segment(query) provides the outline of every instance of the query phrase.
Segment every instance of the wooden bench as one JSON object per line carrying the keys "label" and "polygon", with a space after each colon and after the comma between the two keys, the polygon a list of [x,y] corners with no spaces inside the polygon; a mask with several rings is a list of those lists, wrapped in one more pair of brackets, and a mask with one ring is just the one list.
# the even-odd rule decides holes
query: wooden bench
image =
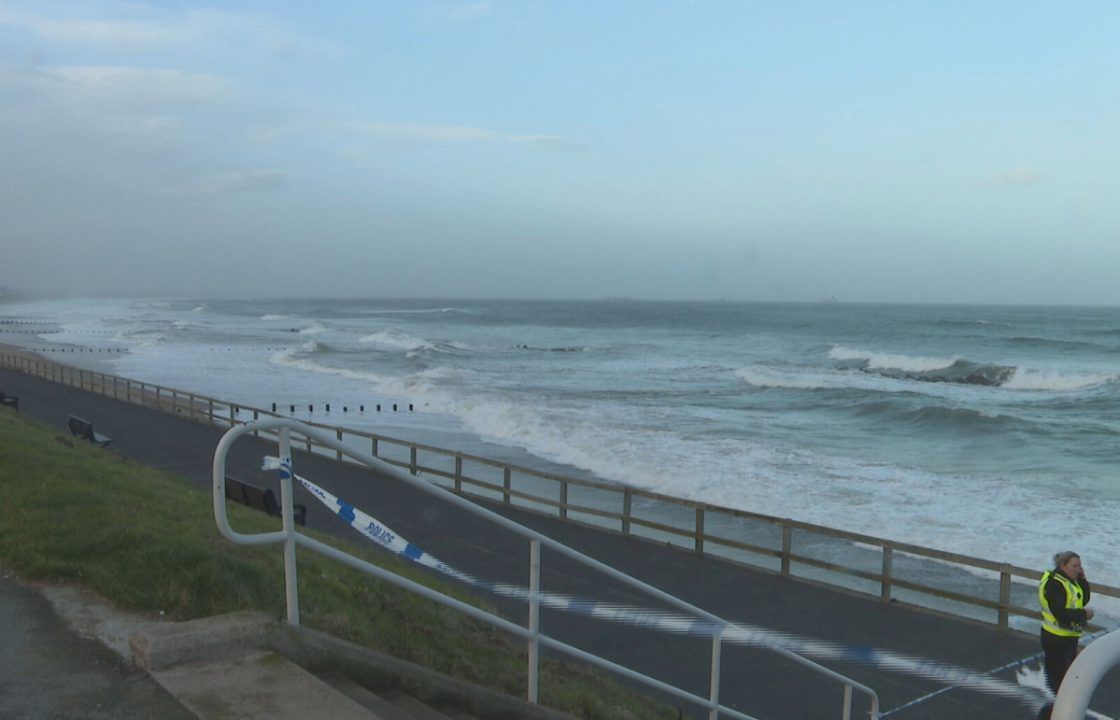
{"label": "wooden bench", "polygon": [[0,406],[7,406],[12,408],[17,411],[19,410],[18,397],[6,394],[0,389]]}
{"label": "wooden bench", "polygon": [[[282,510],[274,492],[270,489],[262,488],[230,476],[225,476],[225,494],[226,498],[276,517],[282,517]],[[294,522],[301,526],[305,525],[306,515],[306,506],[298,504],[293,504]]]}
{"label": "wooden bench", "polygon": [[112,441],[112,439],[95,431],[91,423],[81,418],[71,415],[69,418],[68,426],[72,435],[83,438],[100,447],[107,447]]}

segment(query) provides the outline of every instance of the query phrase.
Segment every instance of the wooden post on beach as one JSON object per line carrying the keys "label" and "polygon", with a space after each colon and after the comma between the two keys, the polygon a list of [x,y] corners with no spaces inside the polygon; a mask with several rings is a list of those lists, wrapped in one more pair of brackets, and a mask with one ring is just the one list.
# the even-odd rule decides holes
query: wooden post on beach
{"label": "wooden post on beach", "polygon": [[415,476],[417,473],[417,449],[414,444],[410,449],[410,473]]}
{"label": "wooden post on beach", "polygon": [[631,490],[628,488],[624,490],[623,500],[622,523],[622,533],[625,537],[630,535],[632,497]]}
{"label": "wooden post on beach", "polygon": [[509,465],[504,466],[503,493],[503,503],[507,505],[511,503],[511,469]]}
{"label": "wooden post on beach", "polygon": [[560,485],[559,510],[559,517],[562,519],[566,519],[568,515],[568,482],[565,480],[561,480]]}
{"label": "wooden post on beach", "polygon": [[456,493],[462,493],[462,457],[460,453],[455,453],[455,460],[454,483],[454,489]]}
{"label": "wooden post on beach", "polygon": [[[343,439],[343,432],[341,428],[336,430],[336,439],[341,443]],[[336,460],[341,461],[343,457],[341,451],[336,451]]]}

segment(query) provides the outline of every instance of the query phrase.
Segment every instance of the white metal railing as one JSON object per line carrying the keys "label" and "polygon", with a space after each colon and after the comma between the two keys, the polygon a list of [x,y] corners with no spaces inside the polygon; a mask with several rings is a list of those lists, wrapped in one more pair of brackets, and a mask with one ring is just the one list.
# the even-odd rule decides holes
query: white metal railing
{"label": "white metal railing", "polygon": [[[599,481],[557,475],[460,452],[340,426],[308,422],[351,447],[366,447],[374,457],[460,494],[685,549],[748,566],[764,568],[877,596],[884,603],[896,600],[1010,628],[1012,620],[1037,629],[1038,615],[1036,589],[1041,574],[1038,570],[793,520],[723,507]],[[0,365],[24,373],[213,426],[228,427],[263,418],[284,416],[270,411],[196,393],[66,365],[28,354],[0,352]],[[306,437],[299,448],[343,461],[350,459],[342,452]],[[1120,588],[1095,583],[1094,595],[1120,599]],[[844,549],[843,559],[824,551]],[[948,568],[965,568],[967,572],[951,572]]]}
{"label": "white metal railing", "polygon": [[[213,465],[213,499],[215,519],[221,534],[238,545],[283,544],[288,623],[299,626],[299,606],[297,586],[296,547],[306,548],[512,633],[528,641],[528,700],[536,704],[539,684],[539,647],[547,647],[708,709],[709,720],[715,720],[721,715],[742,720],[756,720],[750,716],[719,704],[721,659],[723,639],[718,631],[712,638],[709,697],[705,698],[590,653],[539,632],[540,547],[546,547],[689,614],[721,627],[731,625],[717,616],[572,549],[548,537],[402,471],[369,454],[356,449],[295,419],[271,418],[229,428],[216,446]],[[527,628],[479,609],[358,558],[297,531],[292,514],[294,470],[281,472],[282,530],[268,533],[244,534],[234,531],[228,521],[225,492],[226,456],[231,445],[241,436],[267,430],[277,431],[280,459],[291,469],[291,436],[293,431],[308,440],[319,443],[424,492],[440,498],[530,540],[529,617]],[[868,695],[871,720],[879,718],[879,698],[872,689],[787,649],[768,647],[775,652],[844,685],[843,718],[850,718],[853,688]]]}

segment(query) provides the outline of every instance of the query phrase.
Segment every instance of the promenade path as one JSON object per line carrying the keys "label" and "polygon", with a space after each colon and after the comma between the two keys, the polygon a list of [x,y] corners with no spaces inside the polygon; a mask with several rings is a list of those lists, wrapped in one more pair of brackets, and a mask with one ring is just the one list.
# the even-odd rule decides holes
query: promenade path
{"label": "promenade path", "polygon": [[[1039,652],[1038,639],[961,619],[952,619],[864,595],[838,590],[519,510],[488,505],[497,511],[622,571],[728,619],[802,637],[882,650],[983,673]],[[322,457],[296,453],[293,459],[296,471],[374,516],[434,556],[479,577],[524,585],[528,574],[528,542],[391,477]],[[209,493],[214,449],[224,430],[6,370],[0,370],[0,389],[19,396],[21,412],[64,431],[70,413],[91,421],[99,432],[114,438],[110,449],[143,464],[165,469]],[[763,720],[840,719],[843,687],[764,649],[727,646],[722,654],[722,702]],[[695,638],[668,636],[549,612],[542,613],[543,632],[706,697],[711,643]],[[873,688],[879,694],[883,714],[899,720],[1020,720],[1034,716],[1022,702],[957,687],[900,710],[910,702],[946,687],[940,682],[863,665],[824,662],[828,666]],[[546,549],[542,554],[543,590],[654,608],[650,601]],[[275,483],[274,475],[260,472],[261,456],[276,453],[275,444],[245,437],[233,446],[229,458],[229,473],[261,483]],[[307,524],[356,543],[363,540],[301,489],[296,500],[308,506]],[[1120,672],[1105,676],[1092,707],[1110,716],[1120,716]],[[524,622],[525,607],[488,598],[519,622]],[[853,717],[866,717],[866,705],[857,692]],[[1014,672],[1005,671],[994,677],[1014,684]],[[685,716],[700,717],[698,710],[685,706]]]}

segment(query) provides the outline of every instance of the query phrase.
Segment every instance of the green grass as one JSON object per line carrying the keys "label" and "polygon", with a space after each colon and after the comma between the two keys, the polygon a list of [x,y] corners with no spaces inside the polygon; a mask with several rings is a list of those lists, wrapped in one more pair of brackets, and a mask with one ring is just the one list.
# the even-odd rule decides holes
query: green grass
{"label": "green grass", "polygon": [[[283,570],[279,546],[252,547],[235,545],[221,537],[214,522],[211,496],[177,477],[136,464],[119,455],[78,442],[5,408],[0,413],[0,564],[26,579],[81,584],[120,608],[145,613],[161,612],[173,619],[192,619],[241,610],[258,610],[282,619],[285,615]],[[525,646],[495,628],[314,554],[300,551],[298,566],[301,624],[502,692],[523,696],[525,680]],[[540,688],[542,704],[588,719],[617,720],[676,717],[676,712],[648,701],[595,671],[544,661]],[[476,605],[467,595],[434,580],[422,570],[386,555],[346,548],[365,559]],[[240,533],[279,529],[278,519],[231,504],[230,521]],[[339,540],[319,536],[335,545]]]}

